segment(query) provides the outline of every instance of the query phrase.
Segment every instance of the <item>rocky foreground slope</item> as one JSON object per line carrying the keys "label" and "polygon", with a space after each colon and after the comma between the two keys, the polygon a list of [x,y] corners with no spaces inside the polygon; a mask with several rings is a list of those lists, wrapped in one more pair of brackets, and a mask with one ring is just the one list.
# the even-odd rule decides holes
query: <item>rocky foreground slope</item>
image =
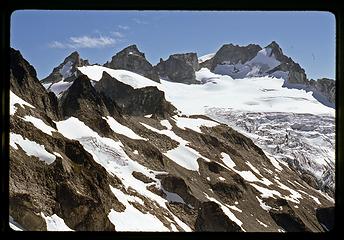
{"label": "rocky foreground slope", "polygon": [[[163,85],[128,70],[117,70],[99,66],[81,66],[77,68],[79,75],[56,95],[44,88],[36,76],[35,69],[15,50],[11,49],[10,138],[10,224],[13,229],[36,230],[182,231],[324,231],[329,229],[332,215],[328,214],[334,206],[333,199],[315,188],[284,162],[267,156],[253,141],[226,125],[202,115],[184,115],[167,100],[166,89]],[[61,80],[53,84],[66,84]]]}

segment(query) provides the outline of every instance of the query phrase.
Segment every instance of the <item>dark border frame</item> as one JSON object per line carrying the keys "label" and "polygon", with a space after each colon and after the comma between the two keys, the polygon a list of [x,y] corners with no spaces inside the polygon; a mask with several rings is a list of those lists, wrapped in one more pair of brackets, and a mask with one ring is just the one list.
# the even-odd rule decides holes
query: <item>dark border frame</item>
{"label": "dark border frame", "polygon": [[[207,0],[192,1],[174,0],[165,1],[139,0],[69,0],[4,0],[0,3],[1,43],[1,70],[0,74],[1,90],[1,160],[0,164],[1,178],[1,196],[0,200],[1,232],[5,231],[14,239],[26,237],[72,238],[79,237],[83,239],[172,239],[190,239],[213,238],[217,235],[224,235],[220,237],[235,239],[255,239],[260,238],[265,240],[274,239],[290,239],[294,238],[301,239],[336,239],[342,231],[339,224],[343,218],[343,187],[344,175],[343,170],[344,126],[342,125],[343,119],[344,97],[340,94],[344,93],[344,84],[343,49],[344,39],[343,35],[344,13],[339,1],[331,0],[316,0],[300,2],[295,0],[283,1],[251,1]],[[336,16],[336,161],[335,165],[336,169],[335,216],[335,227],[333,231],[324,233],[230,233],[226,234],[202,233],[140,233],[86,232],[68,233],[34,232],[15,232],[10,230],[8,222],[9,204],[8,200],[9,162],[9,92],[9,57],[10,35],[10,21],[12,12],[25,9],[46,10],[161,10],[253,10],[305,11],[309,10],[330,12]]]}

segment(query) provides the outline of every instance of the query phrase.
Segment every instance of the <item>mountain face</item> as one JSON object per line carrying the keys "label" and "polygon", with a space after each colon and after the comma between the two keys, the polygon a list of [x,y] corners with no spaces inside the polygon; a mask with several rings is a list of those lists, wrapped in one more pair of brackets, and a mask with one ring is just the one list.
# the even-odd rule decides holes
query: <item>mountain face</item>
{"label": "mountain face", "polygon": [[[251,231],[255,232],[278,231],[306,231],[319,232],[331,229],[334,201],[310,178],[306,178],[284,160],[270,156],[268,150],[261,148],[255,138],[245,136],[247,132],[240,133],[216,117],[209,117],[209,106],[218,107],[225,105],[232,108],[230,113],[236,113],[237,109],[268,112],[272,106],[288,113],[290,106],[298,106],[293,111],[311,110],[310,116],[331,112],[329,108],[316,101],[312,96],[295,89],[282,88],[283,81],[269,77],[235,80],[228,76],[219,75],[198,67],[194,60],[197,56],[190,54],[176,57],[192,69],[197,85],[163,80],[159,83],[134,72],[94,65],[77,67],[79,74],[57,97],[43,87],[36,77],[35,69],[16,51],[11,49],[10,140],[10,169],[9,178],[10,226],[14,229],[34,230],[149,231]],[[308,140],[318,144],[316,133],[309,132]],[[265,119],[274,117],[280,119],[279,115],[270,113]],[[324,126],[322,130],[330,135],[331,129]],[[293,124],[295,131],[306,128]],[[273,98],[277,91],[281,99]],[[271,134],[270,144],[275,144]],[[249,94],[255,94],[254,102]],[[265,131],[274,132],[266,126]],[[267,142],[268,137],[260,133]],[[290,143],[296,140],[290,136]],[[247,118],[247,124],[253,119]]]}
{"label": "mountain face", "polygon": [[137,73],[154,81],[159,82],[160,82],[159,76],[158,74],[150,63],[146,60],[145,55],[145,54],[139,51],[136,45],[131,45],[119,52],[114,56],[113,56],[111,61],[104,64],[104,66],[109,68],[116,69],[122,69],[130,71]]}
{"label": "mountain face", "polygon": [[187,53],[183,54],[178,54],[170,55],[168,59],[164,62],[161,58],[159,63],[155,67],[159,73],[160,77],[169,79],[169,81],[189,84],[198,83],[195,78],[195,71],[199,71],[199,65],[197,55],[196,53]]}

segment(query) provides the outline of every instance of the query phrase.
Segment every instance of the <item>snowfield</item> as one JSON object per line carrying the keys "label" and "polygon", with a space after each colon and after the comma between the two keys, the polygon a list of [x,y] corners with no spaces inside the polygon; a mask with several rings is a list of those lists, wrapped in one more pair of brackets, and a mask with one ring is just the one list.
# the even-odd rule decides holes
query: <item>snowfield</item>
{"label": "snowfield", "polygon": [[54,214],[51,216],[45,216],[43,212],[41,212],[41,216],[45,219],[47,227],[47,231],[75,231],[71,229],[65,224],[64,220],[55,214]]}
{"label": "snowfield", "polygon": [[14,115],[15,111],[16,113],[17,108],[16,104],[17,104],[22,107],[24,108],[26,106],[33,108],[35,108],[35,107],[23,100],[12,92],[11,90],[10,93],[10,115]]}
{"label": "snowfield", "polygon": [[203,133],[202,132],[200,128],[201,126],[212,127],[219,125],[219,124],[213,121],[197,118],[188,118],[176,116],[175,116],[171,119],[176,120],[176,125],[180,128],[184,130],[187,128],[199,133]]}
{"label": "snowfield", "polygon": [[45,149],[44,145],[41,145],[33,141],[23,138],[20,134],[10,133],[10,146],[17,150],[19,145],[28,156],[34,156],[38,158],[39,158],[39,160],[43,161],[48,165],[52,163],[56,160],[56,156],[50,153]]}
{"label": "snowfield", "polygon": [[206,110],[211,107],[214,108],[225,108],[239,111],[262,112],[280,112],[317,114],[334,116],[335,110],[331,108],[327,107],[320,103],[312,96],[312,92],[307,92],[303,90],[291,89],[282,87],[284,83],[284,79],[271,77],[256,77],[240,79],[234,79],[230,76],[214,74],[209,69],[203,68],[196,73],[196,77],[199,81],[203,81],[211,79],[211,81],[204,84],[189,85],[161,80],[162,87],[165,92],[166,99],[176,106],[183,113],[188,115],[197,114],[206,114]]}
{"label": "snowfield", "polygon": [[132,139],[141,140],[147,140],[139,136],[135,133],[129,128],[121,124],[112,117],[108,116],[109,117],[103,117],[103,119],[107,121],[108,124],[112,130],[113,131],[119,134],[121,134],[128,137]]}
{"label": "snowfield", "polygon": [[36,128],[41,130],[43,132],[51,136],[52,136],[52,132],[56,131],[57,130],[49,126],[40,119],[32,116],[31,116],[28,115],[21,119],[25,120],[23,121],[31,122]]}
{"label": "snowfield", "polygon": [[190,143],[177,135],[172,131],[172,127],[168,121],[167,120],[163,120],[163,124],[161,124],[168,128],[166,129],[168,130],[159,130],[152,127],[146,124],[142,123],[141,124],[148,129],[154,132],[165,135],[178,142],[179,142],[179,144],[176,148],[169,150],[163,154],[179,165],[189,170],[194,171],[198,171],[199,169],[199,165],[197,161],[198,158],[202,158],[207,161],[209,162],[211,161],[207,158],[203,156],[197,151],[186,145]]}
{"label": "snowfield", "polygon": [[125,194],[121,191],[117,189],[110,186],[111,190],[119,201],[124,204],[126,208],[124,212],[118,212],[111,210],[108,216],[109,220],[116,226],[116,231],[169,231],[169,229],[163,225],[161,221],[155,216],[149,213],[143,213],[128,202],[138,202],[138,200],[141,200],[141,206],[143,201],[140,199],[133,199],[133,197]]}
{"label": "snowfield", "polygon": [[160,84],[154,81],[135,73],[125,70],[116,70],[96,65],[92,65],[94,66],[90,66],[78,67],[78,68],[82,73],[86,75],[91,79],[95,81],[99,81],[101,78],[104,71],[114,78],[123,83],[129,85],[135,89],[140,88],[151,86],[160,87]]}

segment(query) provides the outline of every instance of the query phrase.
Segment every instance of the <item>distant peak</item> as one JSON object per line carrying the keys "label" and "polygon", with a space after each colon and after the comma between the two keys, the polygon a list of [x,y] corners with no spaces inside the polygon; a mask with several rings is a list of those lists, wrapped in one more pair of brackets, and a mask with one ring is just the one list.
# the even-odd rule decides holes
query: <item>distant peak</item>
{"label": "distant peak", "polygon": [[131,44],[133,45],[129,45],[126,49],[137,49],[138,51],[138,48],[136,44]]}
{"label": "distant peak", "polygon": [[75,51],[71,53],[68,57],[78,58],[80,56],[78,52],[76,51]]}
{"label": "distant peak", "polygon": [[265,47],[274,48],[280,48],[280,47],[276,41],[272,41],[268,46]]}
{"label": "distant peak", "polygon": [[79,62],[80,60],[80,56],[78,52],[76,51],[74,51],[65,58],[64,63],[68,62],[66,61]]}
{"label": "distant peak", "polygon": [[124,51],[126,52],[131,51],[138,53],[140,53],[140,52],[137,46],[138,45],[133,44],[134,45],[130,45],[122,50],[121,52],[125,52]]}
{"label": "distant peak", "polygon": [[279,45],[276,43],[278,42],[272,41],[269,45],[264,48],[268,48],[272,49],[271,54],[273,54],[277,57],[278,56],[282,56],[283,54],[283,52]]}
{"label": "distant peak", "polygon": [[139,51],[138,47],[136,46],[138,45],[132,44],[134,45],[130,45],[125,48],[117,53],[116,55],[126,55],[133,54],[141,56],[145,58],[145,54]]}

